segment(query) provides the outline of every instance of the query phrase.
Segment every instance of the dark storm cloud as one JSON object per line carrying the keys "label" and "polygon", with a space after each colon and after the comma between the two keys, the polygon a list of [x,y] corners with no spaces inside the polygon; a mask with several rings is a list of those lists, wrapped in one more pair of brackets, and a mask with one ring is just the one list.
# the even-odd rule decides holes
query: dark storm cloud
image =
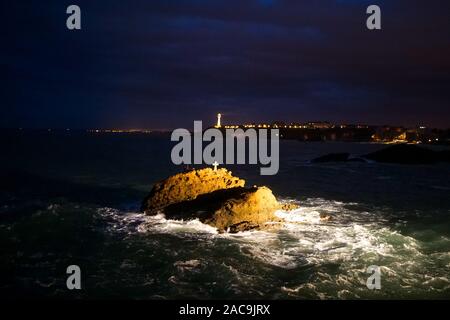
{"label": "dark storm cloud", "polygon": [[227,121],[268,121],[272,120],[301,121],[320,119],[341,122],[395,123],[410,125],[421,123],[446,127],[450,125],[450,23],[448,17],[450,6],[449,1],[374,1],[382,7],[383,27],[382,32],[369,32],[365,27],[365,10],[372,1],[336,1],[262,0],[240,1],[184,0],[160,1],[76,1],[83,11],[82,30],[73,32],[65,28],[65,8],[72,2],[60,1],[11,1],[3,5],[2,12],[7,31],[3,38],[2,64],[8,80],[4,86],[1,126],[74,127],[110,126],[166,128],[191,125],[193,119],[212,121],[216,112],[222,111]]}

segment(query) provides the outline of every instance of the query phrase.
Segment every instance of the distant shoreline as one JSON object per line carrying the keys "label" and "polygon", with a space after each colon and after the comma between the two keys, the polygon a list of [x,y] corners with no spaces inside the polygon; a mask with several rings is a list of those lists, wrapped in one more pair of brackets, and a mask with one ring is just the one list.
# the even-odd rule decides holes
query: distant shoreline
{"label": "distant shoreline", "polygon": [[[375,135],[380,135],[380,129],[377,132],[376,128],[382,128],[382,133],[386,127],[348,128],[335,127],[335,128],[320,129],[306,128],[277,128],[280,133],[280,140],[285,140],[309,143],[315,142],[316,143],[365,143],[385,145],[400,144],[414,144],[425,145],[450,146],[450,129],[428,129],[422,136],[416,131],[405,131],[404,139],[398,139],[396,135],[392,136],[392,130],[388,130],[388,135],[375,138]],[[170,136],[172,131],[168,130],[154,129],[94,129],[32,128],[0,128],[0,134],[44,134],[67,135],[71,134],[90,135],[123,135]],[[234,130],[240,129],[244,130],[253,128],[248,128],[236,126]],[[218,129],[224,131],[226,127]]]}

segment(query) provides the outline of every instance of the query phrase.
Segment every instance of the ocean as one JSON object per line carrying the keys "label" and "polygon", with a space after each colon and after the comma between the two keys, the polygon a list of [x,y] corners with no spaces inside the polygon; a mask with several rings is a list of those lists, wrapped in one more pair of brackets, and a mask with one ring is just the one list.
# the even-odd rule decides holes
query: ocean
{"label": "ocean", "polygon": [[[0,161],[0,296],[11,298],[43,298],[222,299],[450,299],[450,164],[402,165],[352,162],[313,164],[308,160],[328,153],[343,152],[360,155],[382,149],[385,145],[365,143],[307,143],[295,141],[280,141],[280,172],[274,176],[259,176],[259,166],[229,166],[233,174],[246,180],[248,185],[267,185],[281,202],[293,202],[300,205],[298,210],[276,213],[288,221],[277,231],[254,231],[235,234],[220,234],[213,228],[196,221],[173,221],[161,216],[146,216],[139,212],[141,202],[155,182],[180,171],[170,160],[171,141],[167,134],[97,134],[73,131],[4,131],[0,137],[1,156]],[[66,267],[77,264],[81,270],[82,290],[68,290],[66,286]],[[379,266],[381,271],[381,290],[369,290],[366,285],[368,266]],[[319,215],[325,213],[334,218],[327,222],[320,221]]]}

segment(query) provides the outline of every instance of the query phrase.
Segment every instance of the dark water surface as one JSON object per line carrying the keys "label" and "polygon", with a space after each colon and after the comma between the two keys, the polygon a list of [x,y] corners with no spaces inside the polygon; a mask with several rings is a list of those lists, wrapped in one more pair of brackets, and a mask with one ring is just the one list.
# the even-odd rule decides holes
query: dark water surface
{"label": "dark water surface", "polygon": [[[298,211],[277,213],[290,221],[277,232],[250,232],[234,235],[219,234],[212,228],[197,221],[186,222],[168,221],[161,216],[147,217],[138,212],[141,201],[155,182],[180,170],[170,163],[170,136],[88,134],[73,132],[14,132],[1,135],[0,181],[0,295],[11,297],[155,298],[265,298],[269,299],[386,298],[450,298],[450,168],[449,164],[409,166],[367,163],[344,163],[310,164],[308,160],[331,152],[349,152],[358,155],[382,149],[382,145],[347,143],[304,143],[293,141],[281,141],[280,174],[269,177],[259,175],[259,167],[231,167],[234,174],[246,179],[248,185],[258,184],[270,187],[281,201],[294,201],[302,205]],[[66,267],[72,264],[81,266],[83,290],[74,292],[66,289]],[[368,275],[365,271],[369,265],[379,265],[382,271],[382,290],[369,291],[365,285]],[[321,213],[331,214],[334,219],[326,224],[318,220]]]}

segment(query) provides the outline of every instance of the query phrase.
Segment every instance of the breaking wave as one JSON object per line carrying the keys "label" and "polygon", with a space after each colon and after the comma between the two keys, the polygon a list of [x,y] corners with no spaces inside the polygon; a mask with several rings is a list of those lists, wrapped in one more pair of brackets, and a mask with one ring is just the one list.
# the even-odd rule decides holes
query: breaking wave
{"label": "breaking wave", "polygon": [[[446,251],[427,253],[423,250],[423,243],[412,237],[400,234],[389,221],[389,214],[381,209],[367,210],[357,203],[346,203],[316,198],[301,202],[301,208],[291,211],[279,211],[275,213],[286,221],[275,231],[249,231],[236,234],[219,234],[216,229],[197,220],[189,221],[178,221],[166,219],[163,215],[149,216],[140,213],[124,212],[109,208],[100,209],[101,215],[108,220],[106,231],[130,235],[169,235],[179,238],[181,247],[186,239],[197,241],[202,244],[204,253],[201,257],[193,256],[183,260],[176,260],[173,265],[179,273],[201,272],[203,266],[209,263],[208,259],[215,259],[215,250],[231,255],[222,259],[222,266],[231,273],[238,285],[254,287],[255,291],[262,293],[261,282],[269,280],[278,284],[278,289],[272,293],[272,297],[297,298],[351,298],[392,297],[394,291],[396,298],[420,296],[423,292],[434,293],[438,296],[450,293],[450,283],[448,277],[450,273],[450,253]],[[383,290],[377,292],[368,290],[365,284],[369,275],[366,271],[370,265],[381,266]],[[226,261],[236,259],[248,259],[257,267],[251,275],[245,268]],[[169,281],[176,284],[180,275],[174,274]],[[324,215],[330,218],[327,220],[321,219]],[[285,198],[284,202],[293,201]],[[403,223],[400,219],[397,224]],[[233,250],[226,248],[238,248]]]}

